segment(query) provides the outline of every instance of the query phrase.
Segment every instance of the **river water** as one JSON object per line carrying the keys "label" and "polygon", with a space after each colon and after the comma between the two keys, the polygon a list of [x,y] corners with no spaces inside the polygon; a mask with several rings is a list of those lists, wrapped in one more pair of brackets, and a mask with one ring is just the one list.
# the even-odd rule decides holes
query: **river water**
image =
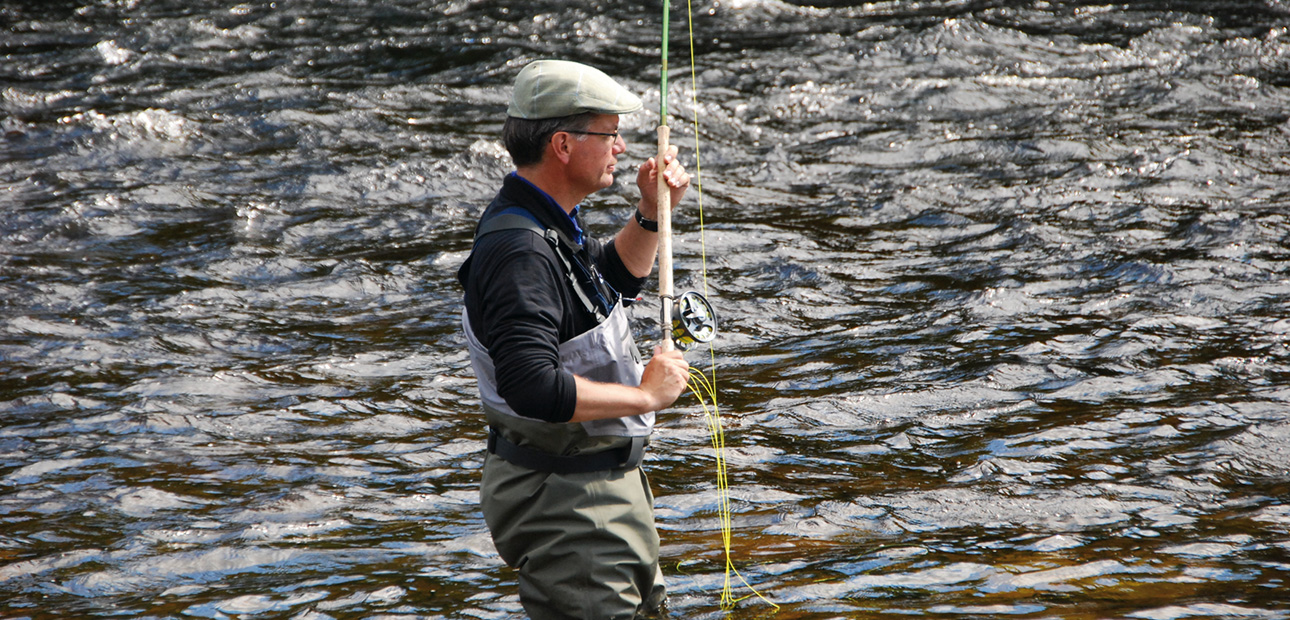
{"label": "river water", "polygon": [[[724,575],[713,454],[698,402],[688,395],[663,420],[647,464],[655,491],[674,618],[1290,618],[1290,157],[1290,5],[1282,0],[829,2],[722,0],[694,5],[694,74],[685,4],[674,6],[670,88],[673,136],[703,184],[675,218],[678,287],[706,289],[723,322],[714,353],[690,352],[692,365],[716,368],[732,497],[734,566],[777,610],[737,582],[735,610],[718,609]],[[474,221],[511,165],[497,139],[511,78],[526,61],[553,56],[594,63],[642,94],[650,110],[624,118],[625,170],[652,154],[658,102],[659,5],[624,1],[316,0],[241,3],[200,0],[53,1],[0,4],[0,210],[0,618],[512,618],[520,615],[513,575],[495,556],[477,505],[483,422],[458,320],[461,293],[454,274],[468,250]],[[630,173],[586,205],[593,232],[607,235],[627,220],[635,196]],[[633,318],[642,347],[653,342],[658,304],[648,296]]]}

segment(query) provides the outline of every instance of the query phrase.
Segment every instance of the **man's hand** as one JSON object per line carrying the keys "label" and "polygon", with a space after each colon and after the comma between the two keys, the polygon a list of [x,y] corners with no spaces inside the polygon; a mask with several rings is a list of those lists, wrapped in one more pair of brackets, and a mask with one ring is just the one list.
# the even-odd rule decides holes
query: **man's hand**
{"label": "man's hand", "polygon": [[[656,158],[652,157],[639,167],[637,181],[642,198],[638,208],[646,218],[657,219],[658,204],[657,199],[658,190]],[[670,191],[670,205],[673,209],[678,205],[691,183],[691,178],[677,159],[678,151],[677,146],[670,146],[665,157],[663,173]]]}
{"label": "man's hand", "polygon": [[659,346],[655,346],[652,357],[645,368],[640,388],[651,398],[650,411],[661,410],[671,405],[686,389],[689,377],[689,366],[680,350],[663,352]]}
{"label": "man's hand", "polygon": [[577,387],[577,403],[571,422],[577,422],[637,415],[660,410],[669,406],[685,391],[689,376],[689,366],[679,350],[664,352],[656,345],[653,356],[644,370],[641,385],[637,387],[614,383],[600,383],[574,374]]}

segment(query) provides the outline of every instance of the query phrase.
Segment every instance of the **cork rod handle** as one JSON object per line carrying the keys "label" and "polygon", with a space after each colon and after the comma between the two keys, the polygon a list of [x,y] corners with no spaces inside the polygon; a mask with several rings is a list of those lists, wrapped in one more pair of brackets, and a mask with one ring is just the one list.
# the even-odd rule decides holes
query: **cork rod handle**
{"label": "cork rod handle", "polygon": [[659,295],[662,307],[661,312],[662,348],[665,352],[675,349],[671,335],[672,325],[673,282],[671,211],[670,189],[663,174],[665,167],[664,159],[669,149],[669,129],[667,125],[658,125],[658,153],[656,159],[657,185],[657,199],[659,286]]}

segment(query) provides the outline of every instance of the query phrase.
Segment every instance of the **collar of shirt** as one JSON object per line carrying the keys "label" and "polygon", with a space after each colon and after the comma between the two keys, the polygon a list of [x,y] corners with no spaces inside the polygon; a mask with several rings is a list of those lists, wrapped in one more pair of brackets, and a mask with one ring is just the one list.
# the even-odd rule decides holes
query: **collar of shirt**
{"label": "collar of shirt", "polygon": [[509,175],[531,186],[535,192],[543,198],[545,204],[552,214],[558,214],[570,222],[571,227],[574,232],[573,239],[577,244],[582,245],[584,242],[584,232],[579,224],[577,216],[579,213],[580,205],[576,206],[571,212],[567,212],[548,194],[543,190],[521,176],[517,172],[513,172]]}

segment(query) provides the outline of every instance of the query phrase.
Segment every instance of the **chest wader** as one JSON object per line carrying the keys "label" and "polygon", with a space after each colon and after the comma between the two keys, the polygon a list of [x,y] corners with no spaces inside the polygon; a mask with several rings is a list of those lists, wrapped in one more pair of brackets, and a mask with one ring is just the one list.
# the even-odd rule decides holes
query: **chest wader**
{"label": "chest wader", "polygon": [[[627,620],[661,605],[666,593],[658,561],[659,539],[654,523],[653,498],[645,473],[638,466],[654,422],[654,414],[576,423],[551,423],[517,415],[498,394],[492,358],[475,336],[464,310],[463,324],[490,431],[481,487],[481,506],[497,550],[505,562],[519,571],[520,600],[532,620]],[[595,328],[558,346],[563,370],[594,381],[639,386],[643,369],[622,304],[616,304]],[[511,220],[513,227],[527,227],[551,240],[555,236],[535,225]],[[570,258],[553,242],[566,265]]]}

